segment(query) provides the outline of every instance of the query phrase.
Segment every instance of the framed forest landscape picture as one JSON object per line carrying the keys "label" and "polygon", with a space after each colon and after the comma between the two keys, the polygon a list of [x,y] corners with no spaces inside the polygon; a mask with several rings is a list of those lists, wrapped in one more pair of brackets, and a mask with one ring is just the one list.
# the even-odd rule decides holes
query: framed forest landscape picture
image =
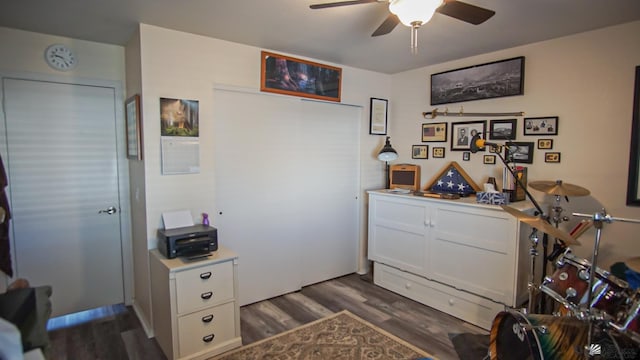
{"label": "framed forest landscape picture", "polygon": [[267,92],[311,98],[330,101],[340,102],[341,98],[341,89],[342,69],[337,67],[331,66],[278,54],[262,51],[261,54],[261,71],[260,90]]}

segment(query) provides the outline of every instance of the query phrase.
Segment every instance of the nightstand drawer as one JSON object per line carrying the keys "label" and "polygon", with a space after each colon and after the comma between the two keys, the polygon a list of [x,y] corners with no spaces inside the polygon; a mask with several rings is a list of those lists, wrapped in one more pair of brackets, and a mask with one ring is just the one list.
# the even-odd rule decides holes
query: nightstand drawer
{"label": "nightstand drawer", "polygon": [[235,338],[235,302],[230,302],[225,304],[206,309],[192,314],[183,316],[178,318],[179,350],[180,356],[184,356],[202,351],[208,348],[212,349],[224,342]]}
{"label": "nightstand drawer", "polygon": [[233,263],[229,261],[225,262],[183,271],[176,273],[176,288],[177,310],[178,314],[183,314],[220,303],[234,298],[233,271]]}

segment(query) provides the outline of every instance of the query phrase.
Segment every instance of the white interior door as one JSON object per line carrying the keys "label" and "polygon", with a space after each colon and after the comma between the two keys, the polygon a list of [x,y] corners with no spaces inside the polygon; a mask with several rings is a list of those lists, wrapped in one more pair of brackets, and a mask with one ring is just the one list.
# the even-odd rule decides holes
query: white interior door
{"label": "white interior door", "polygon": [[215,216],[213,225],[219,228],[219,242],[239,253],[239,295],[241,306],[296,290],[302,286],[353,272],[357,270],[358,224],[359,144],[359,130],[360,109],[356,107],[305,101],[296,98],[235,91],[215,90],[214,95],[216,193],[216,205],[219,211]]}
{"label": "white interior door", "polygon": [[116,142],[115,92],[113,88],[16,79],[3,79],[3,87],[8,157],[4,165],[8,167],[16,277],[27,278],[33,286],[52,285],[53,317],[106,305],[123,302],[122,243],[121,245]]}

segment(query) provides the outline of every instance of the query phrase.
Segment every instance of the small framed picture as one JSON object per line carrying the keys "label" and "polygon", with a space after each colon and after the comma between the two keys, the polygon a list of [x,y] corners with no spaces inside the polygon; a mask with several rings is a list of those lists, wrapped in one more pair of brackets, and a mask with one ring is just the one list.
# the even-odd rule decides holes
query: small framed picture
{"label": "small framed picture", "polygon": [[487,148],[490,154],[491,153],[499,153],[501,151],[501,147],[489,146]]}
{"label": "small framed picture", "polygon": [[528,136],[549,135],[558,135],[558,117],[531,117],[529,118],[524,118],[524,135]]}
{"label": "small framed picture", "polygon": [[413,145],[412,148],[412,158],[415,159],[428,159],[428,154],[429,146],[427,145]]}
{"label": "small framed picture", "polygon": [[505,149],[505,158],[507,162],[528,163],[530,164],[533,163],[534,143],[532,142],[507,142]]}
{"label": "small framed picture", "polygon": [[455,122],[451,123],[451,151],[470,151],[470,139],[477,134],[484,135],[486,131],[486,120],[481,121]]}
{"label": "small framed picture", "polygon": [[422,124],[422,142],[443,142],[447,141],[447,122],[441,122],[439,123],[426,123]]}
{"label": "small framed picture", "polygon": [[463,152],[463,161],[469,161],[470,159],[470,152]]}
{"label": "small framed picture", "polygon": [[126,100],[125,104],[126,132],[127,154],[127,158],[137,160],[142,160],[142,155],[141,138],[142,140],[141,120],[140,95],[136,94]]}
{"label": "small framed picture", "polygon": [[545,152],[545,162],[548,163],[560,163],[561,155],[561,153],[559,152]]}
{"label": "small framed picture", "polygon": [[495,164],[496,162],[496,156],[494,155],[484,155],[483,159],[483,163],[486,164]]}
{"label": "small framed picture", "polygon": [[387,135],[388,104],[388,100],[384,99],[374,98],[370,98],[370,129],[369,133],[373,135]]}
{"label": "small framed picture", "polygon": [[490,120],[490,124],[489,137],[490,140],[516,140],[516,135],[517,119],[506,119],[504,120]]}
{"label": "small framed picture", "polygon": [[552,149],[553,147],[553,139],[538,139],[537,146],[538,149]]}
{"label": "small framed picture", "polygon": [[444,158],[445,156],[445,147],[433,147],[432,152],[433,159],[434,158]]}

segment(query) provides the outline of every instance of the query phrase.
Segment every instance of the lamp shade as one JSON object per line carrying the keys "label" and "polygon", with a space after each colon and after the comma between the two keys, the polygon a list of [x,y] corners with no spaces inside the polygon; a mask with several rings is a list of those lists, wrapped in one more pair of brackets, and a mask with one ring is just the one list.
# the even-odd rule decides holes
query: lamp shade
{"label": "lamp shade", "polygon": [[396,160],[398,157],[397,151],[393,149],[390,143],[390,137],[388,136],[387,135],[384,147],[381,150],[378,155],[378,159],[382,161],[387,161],[385,162]]}
{"label": "lamp shade", "polygon": [[429,21],[432,17],[438,7],[442,4],[442,0],[391,0],[389,6],[389,11],[398,16],[399,20],[405,25],[410,27],[415,24],[419,26]]}

